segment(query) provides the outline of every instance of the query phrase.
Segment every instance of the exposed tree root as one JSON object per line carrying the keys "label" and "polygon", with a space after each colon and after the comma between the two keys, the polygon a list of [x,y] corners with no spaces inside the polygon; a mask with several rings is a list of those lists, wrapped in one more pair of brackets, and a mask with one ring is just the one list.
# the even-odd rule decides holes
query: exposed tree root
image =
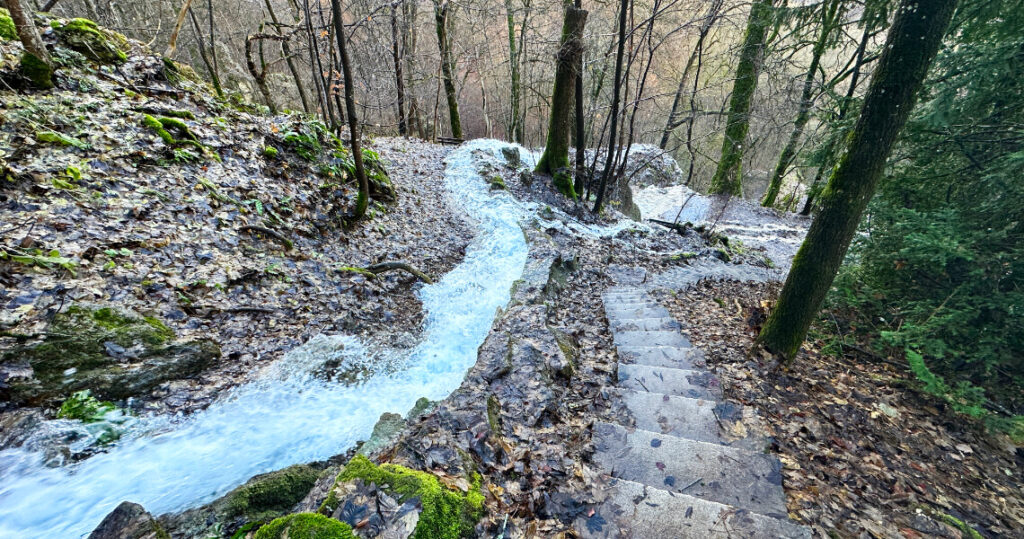
{"label": "exposed tree root", "polygon": [[375,277],[379,274],[395,270],[399,270],[404,271],[418,278],[428,284],[433,284],[432,280],[428,275],[407,263],[399,261],[384,262],[368,266],[364,268],[352,267],[340,267],[335,270],[338,272],[350,272],[359,273],[371,277]]}
{"label": "exposed tree root", "polygon": [[278,232],[268,228],[260,226],[246,225],[237,229],[240,231],[257,232],[274,239],[283,244],[287,250],[291,250],[293,247],[293,242]]}

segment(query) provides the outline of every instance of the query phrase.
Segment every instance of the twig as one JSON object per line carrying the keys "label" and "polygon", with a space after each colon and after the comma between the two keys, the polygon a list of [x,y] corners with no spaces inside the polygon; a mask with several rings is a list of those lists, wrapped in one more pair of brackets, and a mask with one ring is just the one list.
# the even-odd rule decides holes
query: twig
{"label": "twig", "polygon": [[433,284],[432,279],[426,274],[405,262],[397,261],[385,262],[374,264],[364,268],[352,267],[339,267],[334,271],[341,272],[351,272],[360,273],[371,277],[375,277],[379,274],[390,271],[397,270],[404,271],[413,275],[428,284]]}

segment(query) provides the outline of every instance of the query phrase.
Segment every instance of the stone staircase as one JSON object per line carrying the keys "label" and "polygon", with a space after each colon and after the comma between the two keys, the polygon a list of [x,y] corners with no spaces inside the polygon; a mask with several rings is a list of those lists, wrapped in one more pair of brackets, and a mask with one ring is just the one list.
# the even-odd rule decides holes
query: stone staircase
{"label": "stone staircase", "polygon": [[578,518],[576,529],[585,538],[810,538],[810,530],[788,521],[779,459],[764,450],[768,442],[761,434],[754,411],[722,401],[718,379],[704,368],[703,354],[680,333],[680,324],[639,286],[619,286],[608,290],[602,297],[620,360],[618,368],[618,422],[599,422],[594,425],[595,462],[608,478],[597,490],[597,504]]}

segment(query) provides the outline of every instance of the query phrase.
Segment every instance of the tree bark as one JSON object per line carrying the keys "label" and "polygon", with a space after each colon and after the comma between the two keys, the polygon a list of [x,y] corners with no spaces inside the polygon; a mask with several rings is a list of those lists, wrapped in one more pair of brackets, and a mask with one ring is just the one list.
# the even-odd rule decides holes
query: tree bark
{"label": "tree bark", "polygon": [[8,9],[15,25],[18,36],[25,50],[21,57],[20,72],[31,81],[33,85],[41,89],[48,89],[53,87],[53,79],[54,65],[30,14],[25,12],[19,0],[7,0]]}
{"label": "tree bark", "polygon": [[618,40],[616,53],[615,74],[613,85],[613,96],[610,117],[610,134],[605,164],[599,185],[593,212],[599,213],[604,201],[608,180],[614,166],[615,145],[618,123],[618,116],[622,78],[623,60],[626,36],[626,20],[629,7],[629,0],[621,0],[620,7],[618,30]]}
{"label": "tree bark", "polygon": [[457,96],[457,92],[454,81],[454,62],[452,57],[450,40],[448,34],[449,24],[450,4],[448,0],[434,0],[434,6],[437,37],[441,59],[441,68],[448,107],[452,134],[453,138],[463,139]]}
{"label": "tree bark", "polygon": [[820,34],[812,49],[812,56],[810,65],[804,80],[798,111],[794,126],[786,145],[783,150],[762,200],[761,204],[766,207],[774,206],[787,170],[796,154],[797,147],[803,134],[804,129],[809,119],[813,101],[812,96],[814,88],[814,82],[822,56],[825,51],[828,40],[833,30],[837,28],[842,13],[841,8],[842,0],[831,0],[831,4],[822,5],[822,18]]}
{"label": "tree bark", "polygon": [[[583,95],[584,91],[583,84],[583,53],[577,58],[574,91],[575,147],[575,173],[574,190],[578,197],[583,194],[585,178],[585,151],[586,145]],[[574,6],[581,10],[582,4],[581,0],[575,0]]]}
{"label": "tree bark", "polygon": [[862,214],[873,195],[897,136],[909,117],[917,93],[938,50],[956,5],[956,0],[903,0],[900,4],[857,122],[849,138],[848,146],[822,195],[822,210],[811,226],[796,256],[777,304],[758,337],[758,344],[790,361],[794,358],[832,283],[856,230]]}
{"label": "tree bark", "polygon": [[[207,53],[201,27],[199,26],[198,19],[189,7],[188,14],[195,33],[200,57],[207,69],[216,93],[218,97],[223,98],[223,92],[217,68]],[[215,44],[212,38],[212,31],[211,33],[211,45],[215,48]]]}
{"label": "tree bark", "polygon": [[551,102],[547,140],[544,152],[536,167],[538,173],[553,175],[555,186],[562,194],[570,198],[577,198],[571,176],[567,171],[569,165],[568,150],[572,127],[575,84],[579,62],[583,52],[582,36],[588,12],[572,5],[566,5],[561,38],[561,46],[557,56],[556,72]]}
{"label": "tree bark", "polygon": [[408,135],[408,130],[405,112],[405,94],[403,70],[403,63],[401,58],[397,9],[398,1],[392,3],[390,8],[392,43],[392,55],[395,68],[397,103],[396,102],[399,134],[404,137]]}
{"label": "tree bark", "polygon": [[736,74],[730,102],[730,107],[720,159],[711,183],[710,193],[717,194],[742,195],[742,183],[741,166],[746,138],[749,128],[749,111],[753,95],[756,89],[764,48],[766,32],[770,24],[774,0],[754,0],[748,20],[745,36],[736,70]]}
{"label": "tree bark", "polygon": [[339,0],[331,0],[335,33],[341,61],[342,73],[344,81],[344,93],[347,116],[350,132],[350,147],[359,188],[356,205],[352,217],[357,220],[362,218],[365,214],[368,206],[369,192],[369,184],[364,168],[362,156],[359,126],[356,114],[354,91],[354,83],[343,28],[342,12]]}

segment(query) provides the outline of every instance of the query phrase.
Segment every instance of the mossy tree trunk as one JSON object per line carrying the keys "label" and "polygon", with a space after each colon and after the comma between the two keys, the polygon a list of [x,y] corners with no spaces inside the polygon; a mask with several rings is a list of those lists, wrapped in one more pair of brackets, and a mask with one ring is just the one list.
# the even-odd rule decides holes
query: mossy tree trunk
{"label": "mossy tree trunk", "polygon": [[20,72],[36,87],[42,89],[48,89],[53,87],[53,77],[54,65],[30,14],[26,13],[22,7],[20,0],[7,0],[7,6],[21,42],[25,50],[21,58]]}
{"label": "mossy tree trunk", "polygon": [[[583,54],[581,53],[576,61],[576,71],[574,85],[574,113],[575,127],[573,140],[576,149],[575,158],[575,171],[574,190],[577,196],[582,196],[584,189],[585,177],[585,150],[586,146],[583,92]],[[582,0],[575,0],[575,8],[582,8]]]}
{"label": "mossy tree trunk", "polygon": [[368,206],[369,194],[369,183],[363,164],[358,117],[356,111],[354,93],[354,83],[349,56],[347,50],[340,0],[331,0],[334,29],[340,56],[344,86],[344,99],[347,112],[347,118],[350,131],[350,145],[358,187],[357,203],[353,213],[353,219],[361,219],[365,214]]}
{"label": "mossy tree trunk", "polygon": [[608,180],[614,166],[615,146],[617,134],[619,108],[621,95],[623,62],[626,34],[626,24],[627,14],[629,10],[630,0],[621,0],[618,24],[615,67],[615,77],[613,83],[613,92],[610,116],[610,135],[605,164],[599,184],[593,212],[598,214],[602,207],[606,193]]}
{"label": "mossy tree trunk", "polygon": [[508,31],[510,74],[510,106],[508,132],[507,136],[511,137],[514,142],[521,144],[524,142],[520,100],[521,90],[520,61],[521,51],[517,48],[514,16],[511,0],[506,0],[505,5]]}
{"label": "mossy tree trunk", "polygon": [[441,61],[441,69],[449,113],[452,134],[453,138],[459,139],[463,138],[457,95],[457,91],[454,80],[454,62],[451,51],[451,42],[448,34],[449,28],[450,2],[446,0],[434,0],[435,23]]}
{"label": "mossy tree trunk", "polygon": [[754,0],[748,19],[746,31],[737,66],[720,160],[712,180],[710,191],[714,194],[726,194],[738,196],[742,194],[741,166],[749,125],[749,111],[752,99],[757,86],[767,30],[771,23],[773,9],[772,0]]}
{"label": "mossy tree trunk", "polygon": [[810,117],[814,84],[821,59],[833,30],[838,28],[842,13],[842,0],[832,0],[821,7],[822,13],[821,28],[818,38],[813,47],[810,65],[805,76],[798,111],[791,134],[782,152],[761,202],[763,206],[769,207],[774,206],[787,170],[796,154],[797,147],[803,134],[804,129]]}
{"label": "mossy tree trunk", "polygon": [[758,344],[790,361],[794,358],[831,284],[855,233],[862,214],[874,193],[890,152],[913,107],[915,96],[939,47],[956,5],[956,0],[903,0],[900,4],[857,122],[848,139],[848,146],[821,196],[822,209],[796,256],[777,304],[758,337]]}
{"label": "mossy tree trunk", "polygon": [[545,150],[536,167],[538,173],[554,175],[555,187],[566,197],[576,198],[571,176],[566,170],[569,165],[568,152],[574,116],[573,109],[576,76],[583,50],[582,36],[588,12],[567,3],[565,7],[560,49],[557,56],[556,72],[551,102],[547,140]]}

